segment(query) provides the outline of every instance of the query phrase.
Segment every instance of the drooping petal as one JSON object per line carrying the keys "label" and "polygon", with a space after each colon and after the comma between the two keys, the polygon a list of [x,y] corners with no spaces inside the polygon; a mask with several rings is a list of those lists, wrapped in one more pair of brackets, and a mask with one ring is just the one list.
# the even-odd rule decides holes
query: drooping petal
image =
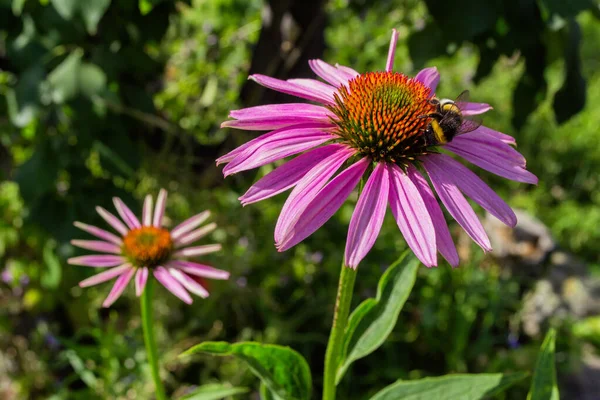
{"label": "drooping petal", "polygon": [[427,181],[417,170],[414,166],[410,166],[407,171],[409,177],[415,185],[419,192],[423,200],[432,221],[435,232],[437,249],[452,267],[457,267],[459,263],[459,257],[443,213]]}
{"label": "drooping petal", "polygon": [[485,251],[492,251],[489,239],[474,211],[456,185],[446,179],[445,175],[438,176],[436,167],[429,169],[430,164],[426,161],[432,156],[430,155],[425,158],[424,166],[430,177],[434,187],[439,197],[446,208],[452,216],[463,228],[470,237]]}
{"label": "drooping petal", "polygon": [[487,112],[493,108],[489,104],[483,103],[478,103],[466,102],[461,105],[461,112],[464,116],[468,116],[481,114]]}
{"label": "drooping petal", "polygon": [[170,268],[177,268],[189,274],[210,279],[225,280],[229,278],[230,274],[229,272],[212,267],[207,265],[201,264],[194,262],[182,260],[171,260],[166,266]]}
{"label": "drooping petal", "polygon": [[115,216],[111,213],[101,207],[97,206],[96,210],[101,217],[110,225],[117,231],[124,236],[128,233],[129,229]]}
{"label": "drooping petal", "polygon": [[[474,131],[469,133],[471,135],[489,136],[499,140],[507,144],[516,145],[516,140],[511,136],[491,129],[485,126],[481,126]],[[463,136],[465,135],[460,135]]]}
{"label": "drooping petal", "polygon": [[167,192],[165,189],[161,189],[158,195],[156,204],[153,217],[153,226],[158,227],[162,227],[163,218],[165,210],[167,196]]}
{"label": "drooping petal", "polygon": [[509,144],[495,137],[485,134],[481,134],[479,131],[480,127],[477,131],[460,135],[454,138],[451,142],[446,145],[452,150],[457,147],[464,147],[469,151],[474,153],[481,154],[484,158],[491,157],[504,159],[508,162],[525,168],[526,164],[526,161],[523,155],[516,150]]}
{"label": "drooping petal", "polygon": [[291,125],[314,122],[319,123],[329,123],[334,114],[326,108],[321,106],[301,103],[289,103],[287,104],[282,104],[258,106],[238,110],[230,111],[230,117],[237,119],[225,121],[221,125],[222,128],[226,127],[239,129],[252,130],[268,130],[277,129]]}
{"label": "drooping petal", "polygon": [[240,155],[230,162],[223,170],[224,176],[228,176],[243,171],[253,169],[316,147],[337,137],[328,132],[324,132],[320,129],[308,128],[305,129],[296,129],[293,133],[286,132],[270,137],[267,143],[256,148],[254,152],[249,154]]}
{"label": "drooping petal", "polygon": [[220,251],[222,247],[220,244],[210,244],[212,245],[207,245],[191,247],[180,249],[173,253],[173,257],[190,257],[203,255],[208,254],[215,252]]}
{"label": "drooping petal", "polygon": [[380,162],[375,168],[366,183],[360,196],[350,222],[345,251],[345,265],[355,269],[370,250],[374,244],[380,231],[385,215],[388,199],[388,195],[390,184],[390,180],[385,163]]}
{"label": "drooping petal", "polygon": [[412,181],[405,172],[400,169],[397,165],[391,164],[388,168],[390,175],[390,183],[389,200],[391,209],[398,226],[404,237],[408,245],[420,261],[428,267],[437,266],[436,247],[436,239],[434,226],[431,217],[420,193]]}
{"label": "drooping petal", "polygon": [[440,75],[436,67],[430,67],[422,70],[416,75],[414,79],[422,83],[431,89],[431,94],[434,94],[439,83],[440,79]]}
{"label": "drooping petal", "polygon": [[81,256],[67,259],[69,264],[74,265],[94,267],[114,267],[122,264],[127,261],[125,257],[114,255],[89,255],[85,256]]}
{"label": "drooping petal", "polygon": [[471,171],[463,165],[445,154],[434,154],[427,158],[428,171],[432,171],[433,174],[437,176],[439,180],[456,185],[459,189],[506,225],[513,227],[517,224],[517,219],[514,212],[493,190]]}
{"label": "drooping petal", "polygon": [[197,282],[193,279],[181,271],[177,269],[172,268],[168,270],[172,277],[173,277],[186,289],[190,292],[200,297],[205,298],[209,297],[209,292]]}
{"label": "drooping petal", "polygon": [[174,240],[175,245],[178,247],[192,243],[207,235],[216,229],[217,225],[216,223],[211,223],[203,227],[193,231],[185,235],[178,239]]}
{"label": "drooping petal", "polygon": [[317,164],[299,181],[294,189],[288,197],[280,213],[274,232],[275,242],[279,242],[291,226],[294,225],[298,217],[321,189],[342,165],[347,160],[354,154],[355,150],[338,144],[330,145],[336,148],[335,152]]}
{"label": "drooping petal", "polygon": [[152,224],[153,199],[151,195],[149,193],[145,198],[143,206],[142,215],[142,222],[144,226],[151,226]]}
{"label": "drooping petal", "polygon": [[[328,95],[322,91],[322,87],[315,85],[309,85],[305,83],[300,83],[295,80],[289,80],[285,81],[259,74],[254,74],[248,78],[263,86],[273,90],[312,101],[327,104],[333,104],[333,95]],[[322,82],[314,81],[320,83]]]}
{"label": "drooping petal", "polygon": [[107,270],[101,272],[89,278],[85,279],[79,283],[79,286],[83,288],[99,284],[105,282],[114,278],[120,275],[128,269],[132,268],[130,264],[127,263],[120,266],[111,268]]}
{"label": "drooping petal", "polygon": [[334,104],[334,95],[337,91],[336,88],[326,83],[319,81],[315,79],[310,79],[299,78],[295,79],[289,79],[288,82],[293,83],[300,86],[320,94],[319,95],[327,101],[323,101],[324,104]]}
{"label": "drooping petal", "polygon": [[282,234],[282,240],[277,242],[276,245],[279,251],[284,251],[292,247],[303,240],[314,232],[324,224],[340,207],[355,188],[370,162],[367,158],[363,158],[343,171],[322,188],[307,206],[303,208],[302,213],[288,229]]}
{"label": "drooping petal", "polygon": [[168,290],[177,297],[183,301],[188,304],[192,304],[193,302],[192,298],[182,285],[174,278],[173,278],[165,268],[159,265],[153,272],[154,277]]}
{"label": "drooping petal", "polygon": [[119,246],[123,245],[122,244],[122,240],[120,238],[113,234],[97,227],[82,223],[78,221],[75,221],[74,224],[76,227],[93,235],[99,238],[113,243]]}
{"label": "drooping petal", "polygon": [[388,56],[386,64],[386,71],[389,72],[393,70],[394,63],[394,59],[397,43],[398,37],[398,33],[396,29],[392,29],[392,33],[389,47]]}
{"label": "drooping petal", "polygon": [[474,140],[458,137],[444,147],[462,157],[468,161],[484,169],[497,175],[511,180],[533,184],[537,184],[538,180],[536,176],[525,169],[525,159],[521,162],[517,162],[499,153],[499,145],[505,146],[514,151],[514,149],[507,144],[498,140],[492,139],[488,139],[488,141],[497,141],[498,145],[485,143],[479,140]]}
{"label": "drooping petal", "polygon": [[301,124],[286,126],[282,128],[269,132],[247,142],[234,150],[218,159],[218,163],[230,163],[229,170],[244,161],[261,147],[273,141],[284,139],[289,136],[294,136],[299,130],[303,130],[298,133],[306,132],[306,129],[312,129],[315,131],[322,132],[331,131],[331,123],[304,123],[306,124]]}
{"label": "drooping petal", "polygon": [[135,272],[135,268],[128,268],[117,280],[114,285],[111,291],[103,303],[102,306],[106,308],[111,306],[120,296],[133,276]]}
{"label": "drooping petal", "polygon": [[149,273],[149,269],[146,267],[140,267],[142,268],[138,268],[135,277],[135,285],[136,297],[140,297],[145,287]]}
{"label": "drooping petal", "polygon": [[206,210],[194,216],[189,218],[181,223],[171,230],[170,234],[172,239],[176,240],[185,234],[191,231],[195,228],[200,225],[207,220],[211,216],[210,211]]}
{"label": "drooping petal", "polygon": [[84,240],[72,240],[71,243],[74,246],[94,251],[105,253],[117,254],[121,254],[121,247],[115,244],[102,241]]}
{"label": "drooping petal", "polygon": [[117,211],[120,216],[130,229],[140,228],[141,224],[135,215],[125,204],[121,199],[117,197],[113,197],[113,202]]}
{"label": "drooping petal", "polygon": [[323,61],[318,59],[309,60],[309,65],[313,72],[321,78],[335,87],[339,87],[346,84],[348,80],[353,78],[343,71],[334,67],[327,63]]}
{"label": "drooping petal", "polygon": [[243,206],[263,200],[276,195],[288,189],[297,184],[300,179],[305,175],[316,165],[339,149],[339,145],[326,145],[309,151],[285,163],[269,173],[259,180],[242,196],[239,199]]}

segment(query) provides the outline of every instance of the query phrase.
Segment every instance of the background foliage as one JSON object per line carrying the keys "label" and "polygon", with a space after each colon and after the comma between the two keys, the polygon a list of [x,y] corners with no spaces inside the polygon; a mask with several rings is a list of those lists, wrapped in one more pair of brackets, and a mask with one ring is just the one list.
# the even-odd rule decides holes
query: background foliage
{"label": "background foliage", "polygon": [[[600,9],[591,0],[447,1],[288,0],[284,2],[252,0],[137,1],[0,0],[0,300],[0,397],[69,399],[114,398],[149,398],[152,389],[145,363],[137,302],[131,291],[110,310],[99,308],[108,286],[81,291],[75,284],[91,272],[66,265],[65,260],[76,251],[67,241],[77,236],[73,220],[101,224],[92,206],[110,207],[111,196],[120,196],[138,211],[143,194],[169,188],[168,216],[174,223],[208,206],[220,227],[212,236],[228,250],[210,260],[233,273],[231,282],[211,283],[212,296],[187,308],[166,292],[158,292],[157,313],[168,389],[177,397],[193,385],[224,381],[258,390],[256,382],[242,365],[230,358],[179,360],[176,354],[202,340],[254,340],[291,346],[309,360],[317,393],[334,298],[334,289],[352,204],[345,205],[327,227],[285,254],[274,251],[272,233],[283,196],[242,209],[236,199],[257,176],[253,172],[223,180],[213,160],[251,136],[218,128],[230,109],[268,101],[290,101],[284,96],[276,97],[245,81],[250,70],[280,77],[311,76],[305,59],[319,57],[364,71],[383,68],[392,26],[401,34],[395,69],[412,75],[423,66],[436,65],[443,76],[438,94],[451,98],[467,87],[476,101],[493,103],[495,110],[486,115],[486,124],[515,136],[531,170],[541,179],[536,188],[505,181],[478,171],[512,206],[523,208],[549,226],[561,247],[587,263],[594,274],[600,270],[600,181],[600,115],[595,110],[600,100]],[[523,336],[518,320],[524,293],[533,286],[532,280],[511,273],[501,262],[458,240],[465,262],[456,271],[444,264],[433,270],[419,269],[417,282],[391,338],[374,356],[354,363],[341,387],[340,398],[359,399],[398,379],[434,376],[452,372],[506,372],[531,369],[542,337]],[[379,276],[406,246],[391,219],[359,272],[355,303],[375,294]],[[582,347],[567,323],[558,324],[558,374],[577,371]],[[600,343],[597,327],[577,325],[588,342]],[[505,396],[524,399],[528,381]]]}

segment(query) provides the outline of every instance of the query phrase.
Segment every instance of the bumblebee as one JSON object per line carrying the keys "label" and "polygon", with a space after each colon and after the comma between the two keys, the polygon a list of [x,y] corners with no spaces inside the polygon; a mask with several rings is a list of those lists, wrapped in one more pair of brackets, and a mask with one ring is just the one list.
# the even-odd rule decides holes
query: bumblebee
{"label": "bumblebee", "polygon": [[462,105],[468,101],[469,95],[469,91],[465,90],[454,100],[433,98],[428,100],[430,104],[436,107],[436,112],[421,116],[423,118],[431,118],[429,124],[424,131],[424,139],[427,146],[443,145],[450,142],[457,135],[473,131],[481,125],[481,121],[476,120],[469,117],[465,118],[462,113]]}

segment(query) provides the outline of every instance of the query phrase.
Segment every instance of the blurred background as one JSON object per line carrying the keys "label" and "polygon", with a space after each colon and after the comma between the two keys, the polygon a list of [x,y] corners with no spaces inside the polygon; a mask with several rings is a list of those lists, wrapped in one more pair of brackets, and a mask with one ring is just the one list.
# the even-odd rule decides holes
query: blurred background
{"label": "blurred background", "polygon": [[[67,265],[65,259],[78,253],[67,241],[86,236],[72,226],[74,219],[105,226],[93,210],[96,204],[112,209],[111,196],[120,196],[138,213],[145,193],[156,194],[161,186],[171,191],[166,211],[170,225],[209,207],[219,227],[211,237],[226,249],[207,261],[232,273],[231,281],[210,283],[211,297],[186,306],[161,287],[155,295],[156,323],[168,391],[177,399],[196,385],[222,381],[253,389],[237,398],[257,398],[258,381],[234,359],[201,357],[179,360],[178,353],[203,340],[253,340],[292,346],[307,358],[313,370],[315,393],[320,392],[322,364],[333,308],[337,279],[353,202],[348,202],[324,228],[291,250],[279,254],[273,246],[273,227],[286,195],[242,208],[237,199],[257,178],[272,170],[270,166],[224,179],[213,160],[256,134],[218,128],[230,110],[252,105],[296,100],[264,89],[246,79],[250,72],[280,77],[313,77],[306,62],[313,57],[350,66],[361,72],[384,69],[391,28],[401,32],[395,69],[411,75],[426,66],[438,66],[442,79],[437,95],[450,98],[469,88],[473,101],[492,103],[494,110],[484,115],[486,125],[515,136],[530,170],[540,178],[537,186],[515,183],[475,170],[519,212],[519,225],[514,231],[503,228],[479,209],[496,251],[486,255],[461,233],[456,224],[451,226],[463,263],[453,271],[445,262],[435,269],[421,268],[416,285],[390,338],[376,353],[355,363],[340,386],[340,399],[363,399],[393,381],[458,372],[504,372],[532,369],[542,337],[550,325],[558,328],[557,362],[563,399],[598,399],[600,375],[600,177],[600,9],[594,0],[425,1],[309,0],[94,0],[0,0],[0,399],[151,399],[153,386],[145,362],[138,304],[131,287],[111,309],[100,308],[110,284],[82,290],[76,284],[96,271]],[[360,266],[354,303],[374,295],[379,277],[406,247],[390,212],[374,249]],[[498,398],[525,399],[527,381]]]}

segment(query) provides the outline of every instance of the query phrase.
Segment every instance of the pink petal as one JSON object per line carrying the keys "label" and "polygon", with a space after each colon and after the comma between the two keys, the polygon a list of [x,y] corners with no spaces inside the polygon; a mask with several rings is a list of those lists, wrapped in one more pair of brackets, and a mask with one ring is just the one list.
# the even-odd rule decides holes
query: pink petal
{"label": "pink petal", "polygon": [[190,292],[200,297],[205,298],[209,297],[209,292],[197,282],[193,279],[184,273],[177,269],[169,269],[169,273],[186,289]]}
{"label": "pink petal", "polygon": [[[492,137],[510,145],[514,145],[517,143],[513,137],[500,132],[496,131],[484,126],[480,126],[479,128],[469,134],[477,134],[481,136],[485,136]],[[465,135],[460,135],[463,136]]]}
{"label": "pink petal", "polygon": [[158,195],[153,218],[153,226],[158,227],[162,227],[163,218],[166,204],[167,192],[165,189],[161,189]]}
{"label": "pink petal", "polygon": [[121,247],[115,244],[102,241],[84,240],[72,240],[71,243],[74,246],[89,250],[96,251],[104,253],[121,254]]}
{"label": "pink petal", "polygon": [[360,73],[355,70],[351,68],[346,66],[340,65],[336,63],[335,66],[338,70],[346,74],[346,75],[349,81],[350,80],[360,75]]}
{"label": "pink petal", "polygon": [[120,296],[123,292],[127,285],[131,279],[135,272],[135,268],[128,268],[117,280],[114,285],[111,291],[104,302],[103,302],[102,306],[106,308],[111,306]]}
{"label": "pink petal", "polygon": [[464,117],[465,116],[476,115],[484,113],[492,109],[493,107],[492,108],[489,104],[481,103],[476,103],[466,102],[461,104],[461,111]]}
{"label": "pink petal", "polygon": [[448,262],[454,267],[458,266],[459,262],[459,258],[443,213],[426,179],[419,173],[415,167],[410,166],[407,171],[409,177],[418,189],[433,223],[436,239],[436,245],[437,249]]}
{"label": "pink petal", "polygon": [[436,67],[430,67],[422,70],[416,75],[414,79],[422,83],[431,89],[431,93],[434,94],[439,83],[440,79],[440,75]]}
{"label": "pink petal", "polygon": [[444,175],[440,176],[436,174],[437,170],[435,167],[430,169],[430,164],[426,161],[432,156],[427,156],[423,165],[427,171],[430,177],[434,187],[443,204],[455,220],[460,224],[470,237],[486,251],[491,251],[491,245],[488,237],[474,211],[455,184],[448,182]]}
{"label": "pink petal", "polygon": [[132,268],[131,264],[127,263],[120,266],[108,269],[97,274],[80,282],[79,286],[83,288],[99,284],[107,281],[116,277],[120,275],[127,270]]}
{"label": "pink petal", "polygon": [[221,250],[222,246],[219,244],[210,244],[212,245],[207,245],[192,247],[184,248],[176,251],[173,255],[173,257],[190,257],[203,255],[213,253]]}
{"label": "pink petal", "polygon": [[437,266],[436,247],[436,238],[434,226],[430,215],[422,197],[419,191],[413,182],[404,171],[403,171],[396,165],[392,164],[388,166],[391,182],[389,196],[390,205],[395,219],[407,243],[421,262],[428,267]]}
{"label": "pink petal", "polygon": [[139,228],[141,225],[139,221],[135,215],[125,204],[121,199],[117,197],[113,197],[113,202],[118,213],[126,224],[131,229]]}
{"label": "pink petal", "polygon": [[112,267],[123,264],[127,261],[125,257],[114,255],[89,255],[85,256],[81,256],[67,259],[69,264],[74,265],[94,267]]}
{"label": "pink petal", "polygon": [[328,100],[322,103],[329,104],[335,104],[334,95],[337,91],[336,88],[326,83],[319,81],[315,79],[290,79],[287,81],[311,90],[318,93],[324,99]]}
{"label": "pink petal", "polygon": [[320,103],[329,104],[333,104],[333,95],[327,95],[327,92],[324,92],[321,87],[304,83],[299,83],[298,80],[291,80],[285,81],[259,74],[254,74],[249,77],[249,79],[253,80],[259,84],[273,90]]}
{"label": "pink petal", "polygon": [[470,151],[482,155],[484,158],[491,157],[504,159],[505,161],[519,166],[525,168],[526,164],[525,157],[507,143],[499,139],[486,134],[479,134],[479,129],[476,131],[460,135],[454,138],[448,145],[450,149],[458,147],[460,148],[464,147]]}
{"label": "pink petal", "polygon": [[191,231],[195,228],[200,225],[207,220],[211,216],[210,211],[206,210],[184,221],[175,227],[170,233],[172,239],[176,240],[185,234]]}
{"label": "pink petal", "polygon": [[142,268],[138,268],[135,277],[135,282],[134,280],[135,286],[136,296],[139,297],[141,296],[144,290],[147,280],[149,273],[149,269],[146,267],[140,267]]}
{"label": "pink petal", "polygon": [[308,205],[304,207],[301,214],[283,235],[283,239],[275,244],[279,251],[284,251],[292,247],[312,234],[326,222],[337,211],[357,185],[370,162],[367,158],[363,158],[342,172],[321,189]]}
{"label": "pink petal", "polygon": [[333,113],[324,107],[310,104],[298,103],[291,103],[287,104],[265,105],[230,111],[230,117],[237,119],[223,122],[220,127],[225,127],[250,130],[268,130],[277,129],[291,125],[316,122],[319,123],[329,123],[334,116]]}
{"label": "pink petal", "polygon": [[[466,138],[457,137],[450,143],[444,147],[462,157],[468,161],[488,171],[511,180],[533,184],[537,184],[538,180],[536,176],[525,169],[525,163],[515,162],[503,156],[498,154],[498,146],[489,146],[480,142]],[[503,142],[498,141],[498,143],[507,147],[511,150],[515,150]]]}
{"label": "pink petal", "polygon": [[347,76],[349,75],[338,69],[323,61],[318,59],[309,60],[309,65],[315,74],[327,82],[336,87],[340,87],[341,85],[345,85],[351,77]]}
{"label": "pink petal", "polygon": [[174,241],[175,245],[179,247],[183,245],[186,245],[194,242],[207,235],[216,229],[217,225],[216,223],[211,223],[190,233],[189,233]]}
{"label": "pink petal", "polygon": [[117,231],[124,236],[128,233],[129,229],[115,216],[103,208],[98,206],[97,205],[96,210],[101,217],[110,225]]}
{"label": "pink petal", "polygon": [[388,199],[388,195],[390,184],[390,180],[385,163],[379,162],[367,181],[357,203],[350,222],[345,252],[345,265],[355,269],[373,246],[380,231],[385,215]]}
{"label": "pink petal", "polygon": [[335,148],[335,152],[314,166],[298,183],[287,199],[280,213],[275,229],[275,241],[279,242],[290,227],[294,225],[301,213],[321,189],[342,165],[347,160],[354,154],[355,150],[339,144],[329,145],[329,147]]}
{"label": "pink petal", "polygon": [[230,162],[223,170],[224,176],[228,176],[243,171],[253,169],[296,154],[300,153],[318,146],[337,137],[328,132],[324,132],[320,129],[308,128],[306,129],[297,129],[292,132],[288,131],[269,137],[267,143],[255,149],[254,153],[240,155]]}
{"label": "pink petal", "polygon": [[155,269],[153,273],[156,279],[168,290],[183,301],[188,304],[194,303],[191,297],[185,289],[176,279],[172,277],[164,267],[160,266]]}
{"label": "pink petal", "polygon": [[266,175],[258,181],[242,196],[239,199],[244,206],[276,195],[288,189],[297,184],[300,179],[311,169],[316,165],[339,149],[339,145],[326,145],[309,151],[285,163]]}
{"label": "pink petal", "polygon": [[229,272],[215,268],[210,266],[189,261],[181,260],[171,260],[167,265],[167,267],[180,269],[185,272],[189,274],[210,279],[225,280],[229,278],[230,274]]}
{"label": "pink petal", "polygon": [[513,210],[487,185],[476,175],[466,167],[450,157],[444,154],[435,154],[427,157],[428,169],[441,180],[456,185],[459,189],[493,215],[508,226],[514,227],[517,223],[517,219]]}
{"label": "pink petal", "polygon": [[73,224],[80,229],[89,233],[99,238],[113,243],[119,246],[123,245],[122,244],[122,240],[115,235],[109,232],[94,226],[88,225],[77,221]]}
{"label": "pink petal", "polygon": [[392,34],[390,43],[389,47],[388,56],[386,64],[386,68],[385,70],[389,72],[393,70],[394,62],[394,58],[397,45],[398,36],[399,36],[397,31],[396,29],[392,29]]}
{"label": "pink petal", "polygon": [[151,226],[152,224],[153,199],[151,195],[149,193],[145,198],[143,206],[142,216],[142,220],[143,226]]}

